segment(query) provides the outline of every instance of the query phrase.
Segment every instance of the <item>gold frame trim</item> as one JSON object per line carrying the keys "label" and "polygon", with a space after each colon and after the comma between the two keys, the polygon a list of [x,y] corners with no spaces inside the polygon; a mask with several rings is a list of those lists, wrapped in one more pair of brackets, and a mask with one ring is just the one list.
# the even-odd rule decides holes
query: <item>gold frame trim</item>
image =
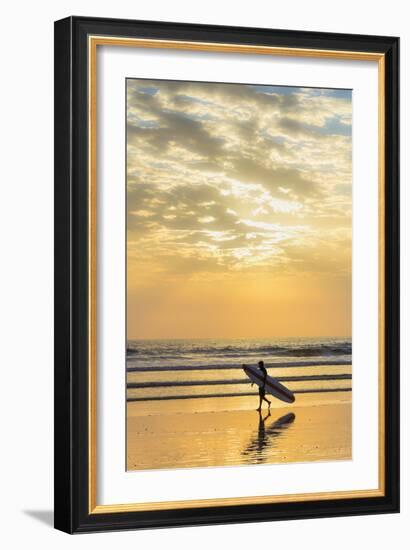
{"label": "gold frame trim", "polygon": [[[385,333],[385,237],[384,233],[385,191],[385,55],[380,53],[273,47],[263,46],[166,40],[127,38],[90,35],[88,39],[88,93],[89,155],[88,171],[89,185],[89,229],[88,233],[89,255],[89,370],[89,435],[88,439],[89,475],[88,491],[89,499],[89,514],[97,514],[196,508],[206,507],[311,501],[341,499],[381,497],[385,495]],[[234,53],[246,53],[278,56],[344,59],[378,62],[378,129],[379,241],[379,369],[379,404],[378,408],[379,420],[379,472],[377,489],[262,496],[140,503],[104,505],[97,505],[97,469],[96,434],[97,401],[96,388],[96,367],[97,363],[96,344],[96,287],[97,283],[96,258],[96,196],[97,176],[96,141],[97,137],[96,120],[97,80],[96,72],[97,46],[112,46]]]}

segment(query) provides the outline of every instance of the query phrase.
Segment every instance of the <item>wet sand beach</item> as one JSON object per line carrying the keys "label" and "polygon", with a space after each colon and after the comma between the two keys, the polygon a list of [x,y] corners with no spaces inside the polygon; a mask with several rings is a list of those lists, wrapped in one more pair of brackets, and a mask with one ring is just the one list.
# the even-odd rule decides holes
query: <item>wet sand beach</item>
{"label": "wet sand beach", "polygon": [[351,392],[335,392],[324,394],[304,394],[298,395],[295,403],[290,406],[284,406],[278,401],[274,401],[269,416],[266,408],[261,415],[256,411],[257,397],[235,397],[220,399],[208,399],[132,402],[127,402],[127,470],[190,468],[210,466],[226,466],[252,464],[264,464],[332,460],[350,460],[352,455],[351,432]]}

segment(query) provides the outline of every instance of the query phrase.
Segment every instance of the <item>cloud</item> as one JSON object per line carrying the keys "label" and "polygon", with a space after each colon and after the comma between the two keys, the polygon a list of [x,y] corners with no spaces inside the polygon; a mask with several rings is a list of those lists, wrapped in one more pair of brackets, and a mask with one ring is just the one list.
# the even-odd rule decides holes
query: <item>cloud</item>
{"label": "cloud", "polygon": [[[127,84],[127,208],[128,262],[132,269],[147,270],[172,276],[194,276],[244,271],[297,270],[311,272],[334,265],[337,272],[348,265],[350,246],[351,180],[351,93],[317,89],[128,79]],[[346,238],[337,240],[341,232]]]}

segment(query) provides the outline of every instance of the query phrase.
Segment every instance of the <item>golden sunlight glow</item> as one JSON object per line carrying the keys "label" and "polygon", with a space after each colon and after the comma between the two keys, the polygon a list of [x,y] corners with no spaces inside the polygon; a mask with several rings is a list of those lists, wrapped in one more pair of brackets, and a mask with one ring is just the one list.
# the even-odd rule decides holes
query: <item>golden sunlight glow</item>
{"label": "golden sunlight glow", "polygon": [[157,338],[339,336],[351,336],[351,91],[339,90],[145,80],[127,80],[127,293],[128,338]]}

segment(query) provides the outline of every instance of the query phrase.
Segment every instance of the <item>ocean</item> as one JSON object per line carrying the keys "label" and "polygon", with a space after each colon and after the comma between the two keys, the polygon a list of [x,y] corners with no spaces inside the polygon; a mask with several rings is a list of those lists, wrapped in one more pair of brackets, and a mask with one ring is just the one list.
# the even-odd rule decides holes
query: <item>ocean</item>
{"label": "ocean", "polygon": [[269,375],[278,379],[297,394],[318,394],[317,399],[321,398],[320,394],[335,392],[350,392],[352,387],[351,358],[352,347],[350,338],[293,338],[291,339],[237,339],[129,340],[127,344],[127,401],[134,402],[211,399],[257,395],[257,388],[251,387],[250,382],[242,369],[242,364],[252,365],[263,359]]}

